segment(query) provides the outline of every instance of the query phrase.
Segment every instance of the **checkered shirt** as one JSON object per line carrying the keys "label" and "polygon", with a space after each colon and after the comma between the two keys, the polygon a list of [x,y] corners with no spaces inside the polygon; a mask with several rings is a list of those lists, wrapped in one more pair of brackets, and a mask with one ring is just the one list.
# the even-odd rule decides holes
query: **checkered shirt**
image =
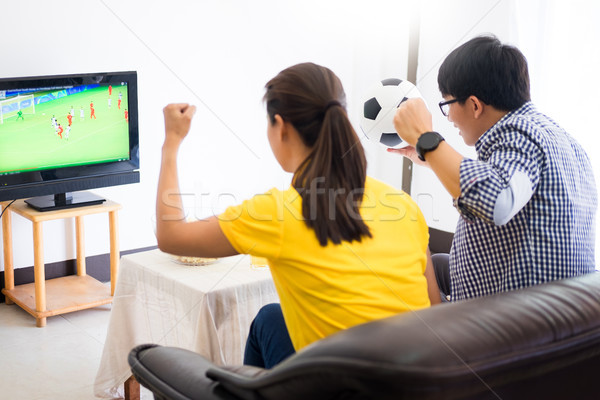
{"label": "checkered shirt", "polygon": [[[594,256],[595,240],[595,214],[597,206],[597,196],[592,169],[588,156],[580,145],[551,119],[537,111],[529,101],[521,107],[510,112],[478,139],[476,146],[478,160],[464,158],[460,167],[460,179],[461,195],[453,202],[461,216],[456,229],[450,256],[451,293],[453,301],[517,289],[553,280],[589,273],[595,270]],[[495,226],[493,218],[494,207],[500,193],[506,186],[516,170],[528,175],[534,193],[528,203],[505,225]]]}

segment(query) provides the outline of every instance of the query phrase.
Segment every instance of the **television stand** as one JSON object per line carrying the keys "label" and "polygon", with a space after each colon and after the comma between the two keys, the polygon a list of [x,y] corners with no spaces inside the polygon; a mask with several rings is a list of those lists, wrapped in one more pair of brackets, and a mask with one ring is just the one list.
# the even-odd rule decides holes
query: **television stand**
{"label": "television stand", "polygon": [[65,193],[60,193],[53,195],[34,197],[24,201],[31,207],[39,211],[43,212],[70,208],[101,204],[106,201],[104,198],[90,192],[81,191],[83,192]]}
{"label": "television stand", "polygon": [[[53,316],[112,303],[116,282],[119,259],[118,228],[117,213],[122,206],[111,201],[96,205],[41,212],[32,208],[23,200],[17,200],[7,208],[9,202],[0,203],[5,212],[2,218],[5,287],[2,291],[6,298],[6,304],[15,303],[36,318],[36,326],[45,327],[47,317]],[[47,221],[75,217],[76,233],[77,274],[53,279],[45,281],[45,267],[43,259],[43,239],[42,222]],[[111,288],[86,274],[84,243],[83,216],[104,213],[108,212],[109,220]],[[14,286],[13,248],[12,243],[12,212],[33,222],[34,283]]]}

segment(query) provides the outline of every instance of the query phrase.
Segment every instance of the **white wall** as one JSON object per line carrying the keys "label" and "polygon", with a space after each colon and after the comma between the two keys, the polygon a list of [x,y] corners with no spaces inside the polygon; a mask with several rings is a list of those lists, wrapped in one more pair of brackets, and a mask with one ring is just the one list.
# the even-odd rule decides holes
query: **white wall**
{"label": "white wall", "polygon": [[[291,177],[283,173],[271,154],[266,138],[266,117],[261,100],[266,82],[283,68],[299,62],[312,61],[329,67],[342,78],[348,97],[350,115],[357,128],[360,94],[375,81],[389,77],[405,78],[409,14],[407,2],[394,0],[362,1],[247,1],[237,0],[205,1],[182,0],[162,1],[134,1],[106,0],[90,2],[71,0],[33,0],[26,3],[6,2],[0,14],[0,25],[7,34],[0,42],[0,77],[126,70],[138,70],[140,130],[141,183],[93,191],[124,205],[120,215],[120,243],[123,250],[155,245],[152,222],[163,132],[162,107],[169,102],[189,102],[200,106],[191,133],[180,154],[180,181],[189,215],[201,217],[220,211],[227,205],[273,186],[286,187]],[[51,262],[75,258],[73,220],[44,222],[45,260]],[[402,161],[379,147],[365,142],[370,162],[370,173],[400,186]],[[15,215],[13,221],[14,263],[17,268],[33,265],[31,223]],[[86,253],[92,255],[109,252],[107,216],[86,216]]]}
{"label": "white wall", "polygon": [[[343,1],[301,0],[213,1],[105,0],[90,2],[71,0],[35,1],[3,3],[0,21],[3,32],[9,32],[0,43],[0,77],[125,70],[138,70],[140,122],[141,184],[94,190],[124,206],[120,214],[120,240],[122,250],[155,245],[152,223],[163,130],[162,107],[169,102],[186,101],[200,106],[191,133],[180,154],[180,182],[190,216],[202,217],[222,210],[227,205],[273,186],[286,187],[291,177],[282,172],[272,156],[265,137],[266,119],[261,99],[265,82],[282,69],[297,62],[312,61],[328,66],[340,76],[348,94],[350,118],[358,129],[361,95],[374,81],[389,77],[406,78],[408,26],[413,11],[408,0]],[[573,75],[561,74],[558,95],[534,95],[549,113],[568,128],[585,122],[585,141],[595,166],[600,158],[596,145],[597,78],[590,74],[598,69],[598,30],[590,28],[598,7],[593,1],[554,2],[553,19],[545,20],[544,33],[521,29],[525,26],[536,26],[549,2],[537,1],[529,8],[514,0],[420,0],[421,16],[418,85],[433,111],[435,128],[444,134],[447,140],[466,156],[474,156],[474,149],[465,147],[457,132],[438,111],[437,71],[445,56],[458,45],[480,33],[494,32],[501,40],[523,45],[527,58],[538,43],[544,43],[544,51],[558,59],[573,59]],[[453,232],[458,217],[450,198],[430,171],[415,167],[412,192],[431,226]],[[75,258],[73,220],[44,223],[46,262]],[[369,173],[400,188],[402,158],[385,152],[382,147],[363,140],[369,162]],[[13,219],[16,268],[33,265],[31,224],[16,215]],[[88,256],[108,252],[107,216],[86,216],[86,248]],[[541,63],[531,65],[533,88],[553,85],[553,77],[539,85]],[[561,100],[579,106],[580,114],[562,112]],[[581,70],[594,79],[579,80]]]}

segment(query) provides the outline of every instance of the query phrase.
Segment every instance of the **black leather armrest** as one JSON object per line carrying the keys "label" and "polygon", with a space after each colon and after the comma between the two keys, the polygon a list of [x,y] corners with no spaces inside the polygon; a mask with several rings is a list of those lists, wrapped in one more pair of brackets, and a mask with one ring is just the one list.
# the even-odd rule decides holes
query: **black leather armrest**
{"label": "black leather armrest", "polygon": [[151,344],[145,344],[136,347],[130,352],[128,359],[133,375],[139,383],[151,390],[154,394],[156,399],[188,400],[192,399],[215,400],[238,400],[239,398],[229,394],[219,387],[218,383],[206,377],[205,373],[208,368],[214,365],[196,353],[183,349],[172,347],[164,347]]}

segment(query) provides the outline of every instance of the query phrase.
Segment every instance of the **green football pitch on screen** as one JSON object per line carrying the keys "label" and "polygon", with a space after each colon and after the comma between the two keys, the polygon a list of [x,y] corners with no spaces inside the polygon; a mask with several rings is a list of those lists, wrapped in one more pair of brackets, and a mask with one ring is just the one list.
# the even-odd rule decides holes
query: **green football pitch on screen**
{"label": "green football pitch on screen", "polygon": [[[102,86],[35,105],[35,113],[30,115],[31,109],[25,109],[21,119],[15,114],[5,118],[0,127],[0,173],[15,172],[115,161],[129,158],[129,148],[128,123],[126,119],[127,97],[127,86],[113,86],[110,107],[108,86]],[[52,123],[53,115],[63,129],[61,139]],[[74,113],[70,130],[67,137],[69,122],[67,116],[73,107]],[[95,119],[91,115],[90,102],[94,103]],[[120,110],[118,103],[120,92],[122,96]],[[36,98],[48,92],[34,94]]]}

